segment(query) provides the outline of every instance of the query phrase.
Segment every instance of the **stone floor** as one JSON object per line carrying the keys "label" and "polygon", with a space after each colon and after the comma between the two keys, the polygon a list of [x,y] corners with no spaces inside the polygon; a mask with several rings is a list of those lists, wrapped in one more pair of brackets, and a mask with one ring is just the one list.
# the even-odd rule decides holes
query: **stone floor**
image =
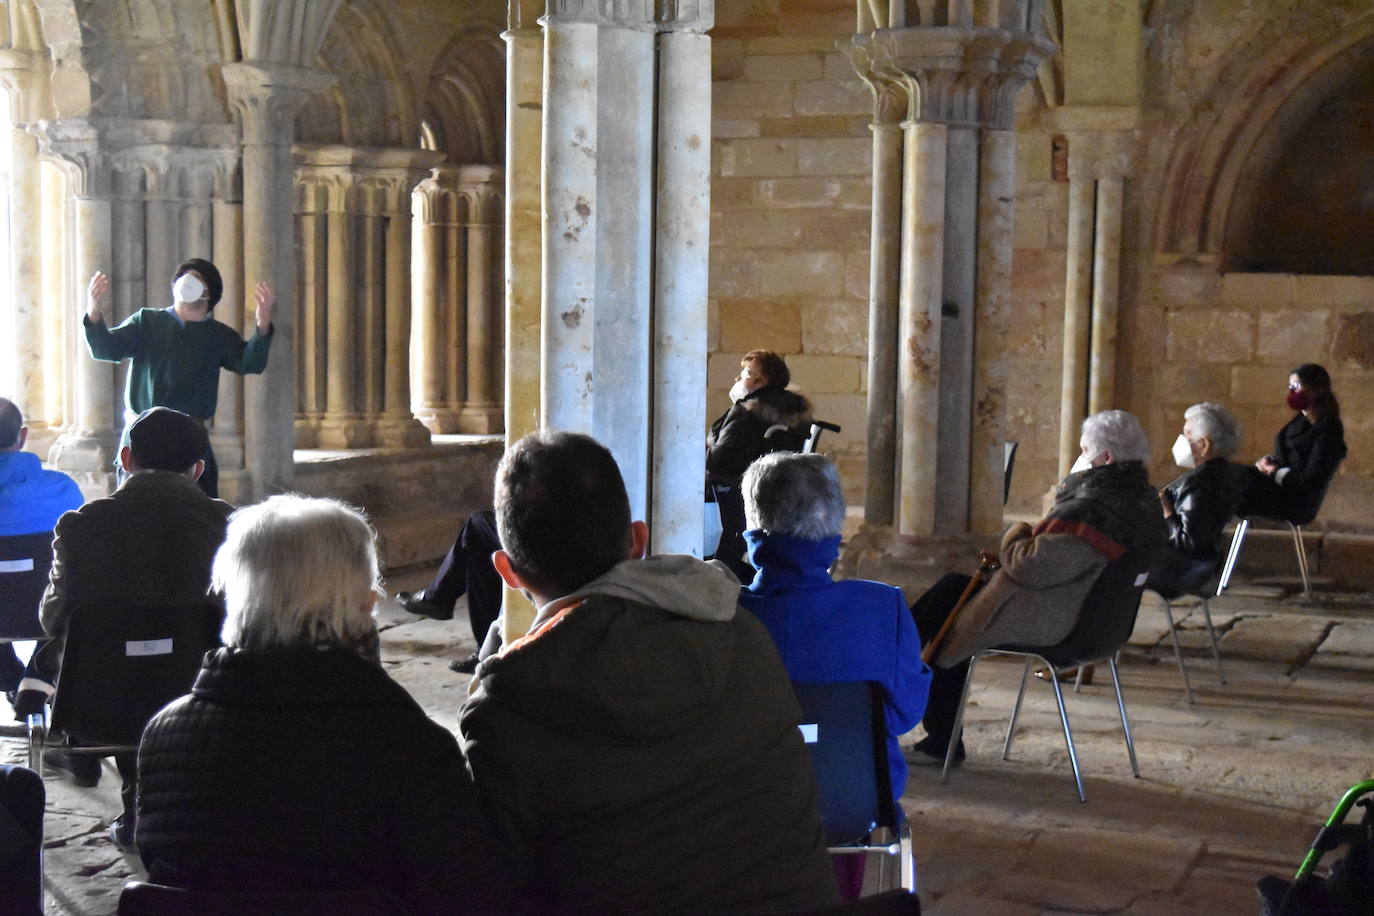
{"label": "stone floor", "polygon": [[[1343,789],[1374,772],[1374,595],[1321,594],[1313,604],[1284,598],[1284,588],[1244,588],[1211,603],[1229,683],[1219,684],[1197,608],[1176,609],[1197,702],[1186,706],[1161,604],[1148,595],[1120,667],[1142,775],[1132,779],[1107,672],[1067,701],[1086,784],[1087,804],[1078,802],[1049,686],[1032,682],[1009,762],[999,762],[1001,737],[1020,675],[1020,665],[1007,659],[979,664],[968,713],[968,761],[941,787],[936,769],[913,767],[903,802],[915,828],[921,896],[932,914],[1036,914],[1047,913],[1216,914],[1257,912],[1254,881],[1265,873],[1290,874]],[[140,871],[137,860],[121,856],[103,830],[119,809],[116,774],[110,764],[98,789],[79,789],[55,775],[48,778],[46,885],[48,914],[114,914],[121,882]],[[440,723],[453,728],[468,678],[450,673],[446,661],[473,648],[465,623],[416,620],[390,604],[380,612],[385,664]],[[21,744],[5,738],[0,753],[9,762],[22,760]],[[414,586],[400,579],[392,589]]]}

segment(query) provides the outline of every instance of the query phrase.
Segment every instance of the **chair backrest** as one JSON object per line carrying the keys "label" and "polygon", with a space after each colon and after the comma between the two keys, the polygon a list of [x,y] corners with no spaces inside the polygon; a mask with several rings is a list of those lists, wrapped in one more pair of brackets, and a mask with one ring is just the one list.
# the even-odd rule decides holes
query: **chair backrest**
{"label": "chair backrest", "polygon": [[828,431],[838,434],[843,430],[840,425],[818,420],[812,422],[807,439],[801,449],[803,453],[810,454],[816,451],[819,440],[823,432]]}
{"label": "chair backrest", "polygon": [[133,880],[126,883],[120,897],[117,911],[120,916],[271,916],[406,916],[410,911],[402,901],[387,891],[376,889],[313,890],[299,889],[266,893],[196,890]]}
{"label": "chair backrest", "polygon": [[1009,500],[1009,496],[1015,463],[1015,459],[1019,443],[1014,441],[1006,441],[1004,445],[1004,506]]}
{"label": "chair backrest", "polygon": [[20,766],[0,765],[0,913],[15,914],[38,914],[42,912],[42,875],[41,862],[45,792],[42,780],[34,771]]}
{"label": "chair backrest", "polygon": [[878,826],[897,828],[897,814],[891,789],[886,754],[887,741],[881,688],[869,681],[824,683],[793,683],[794,690],[802,709],[802,731],[809,748],[818,789],[822,819],[828,845],[844,845],[861,840]]}
{"label": "chair backrest", "polygon": [[1034,650],[1056,666],[1071,665],[1099,659],[1114,654],[1128,639],[1134,627],[1153,551],[1134,548],[1108,564],[1099,575],[1084,600],[1078,619],[1069,635],[1056,646]]}
{"label": "chair backrest", "polygon": [[52,712],[52,728],[86,744],[138,745],[144,725],[162,706],[189,692],[205,652],[218,644],[224,610],[217,600],[208,597],[199,601],[163,604],[127,604],[87,605],[76,607],[67,629],[63,656]]}
{"label": "chair backrest", "polygon": [[46,636],[39,621],[38,610],[44,590],[48,582],[52,559],[52,532],[0,537],[0,639],[38,639]]}

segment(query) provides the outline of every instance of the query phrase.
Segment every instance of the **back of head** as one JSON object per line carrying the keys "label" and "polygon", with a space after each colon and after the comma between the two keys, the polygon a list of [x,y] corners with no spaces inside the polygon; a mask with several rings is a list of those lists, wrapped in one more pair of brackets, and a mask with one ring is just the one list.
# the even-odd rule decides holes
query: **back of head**
{"label": "back of head", "polygon": [[535,589],[544,594],[560,596],[571,593],[629,557],[631,549],[629,500],[617,465],[609,450],[587,435],[562,432],[544,432],[528,435],[511,446],[500,461],[495,480],[495,507],[500,540],[513,568]]}
{"label": "back of head", "polygon": [[202,426],[186,414],[166,407],[153,407],[139,415],[130,427],[128,435],[131,461],[136,470],[160,470],[184,473],[205,457],[209,447],[208,434]]}
{"label": "back of head", "polygon": [[1149,457],[1149,443],[1138,420],[1131,413],[1120,410],[1109,410],[1094,414],[1085,419],[1082,425],[1081,442],[1086,448],[1089,457],[1095,457],[1104,452],[1110,452],[1114,463],[1129,461],[1147,461]]}
{"label": "back of head", "polygon": [[1195,435],[1207,438],[1211,441],[1214,456],[1229,459],[1240,447],[1242,430],[1240,422],[1225,406],[1215,403],[1203,402],[1190,406],[1185,412],[1185,421],[1191,421]]}
{"label": "back of head", "polygon": [[0,398],[0,452],[14,448],[18,443],[20,431],[24,424],[22,413],[14,402],[5,398]]}
{"label": "back of head", "polygon": [[748,527],[801,539],[819,540],[840,535],[845,517],[846,506],[836,466],[822,455],[778,452],[759,457],[745,472],[741,485]]}
{"label": "back of head", "polygon": [[225,541],[213,560],[212,588],[223,593],[227,612],[222,636],[226,645],[262,649],[314,646],[368,651],[375,643],[375,627],[371,614],[375,597],[381,595],[374,531],[362,512],[340,501],[284,494],[238,510],[230,518]]}
{"label": "back of head", "polygon": [[748,352],[742,359],[742,363],[752,364],[753,368],[766,377],[770,386],[785,388],[790,384],[790,371],[782,357],[777,352],[756,349]]}

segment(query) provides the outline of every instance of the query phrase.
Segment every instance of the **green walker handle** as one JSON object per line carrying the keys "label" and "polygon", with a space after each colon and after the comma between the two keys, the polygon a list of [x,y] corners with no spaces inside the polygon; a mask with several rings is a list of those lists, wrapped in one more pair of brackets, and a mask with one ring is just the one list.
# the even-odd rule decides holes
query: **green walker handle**
{"label": "green walker handle", "polygon": [[1307,877],[1315,868],[1325,851],[1322,840],[1327,829],[1339,826],[1345,819],[1348,813],[1362,795],[1374,791],[1374,778],[1356,784],[1347,790],[1332,812],[1301,864],[1295,876],[1295,883]]}

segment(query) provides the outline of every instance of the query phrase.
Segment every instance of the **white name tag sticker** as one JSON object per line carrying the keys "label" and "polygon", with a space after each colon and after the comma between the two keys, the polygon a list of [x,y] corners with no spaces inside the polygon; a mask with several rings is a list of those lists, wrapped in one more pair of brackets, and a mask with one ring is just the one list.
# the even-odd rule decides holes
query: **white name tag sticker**
{"label": "white name tag sticker", "polygon": [[1138,587],[1144,585],[1148,577],[1148,572],[1139,574],[1134,581],[1134,585]]}
{"label": "white name tag sticker", "polygon": [[34,562],[32,558],[20,558],[22,559],[0,560],[0,573],[17,573],[31,571],[34,569]]}
{"label": "white name tag sticker", "polygon": [[818,740],[818,724],[801,724],[798,726],[805,743],[816,743]]}
{"label": "white name tag sticker", "polygon": [[168,655],[173,653],[173,638],[138,641],[126,641],[125,656],[135,657],[142,656]]}

